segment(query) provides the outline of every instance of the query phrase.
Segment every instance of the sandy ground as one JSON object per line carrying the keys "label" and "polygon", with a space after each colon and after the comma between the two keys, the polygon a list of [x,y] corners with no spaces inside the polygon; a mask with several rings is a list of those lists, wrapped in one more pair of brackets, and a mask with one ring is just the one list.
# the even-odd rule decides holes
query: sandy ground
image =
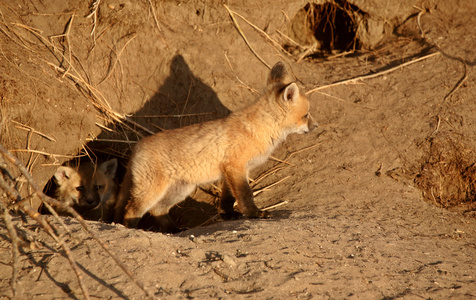
{"label": "sandy ground", "polygon": [[[253,179],[270,170],[274,171],[252,186],[256,191],[276,183],[256,196],[255,201],[259,207],[282,204],[269,210],[272,216],[268,219],[224,221],[215,218],[212,197],[199,192],[192,197],[209,205],[186,202],[174,212],[175,218],[191,229],[173,235],[125,228],[121,225],[88,221],[89,226],[154,297],[168,299],[250,298],[261,299],[476,299],[476,222],[472,200],[445,209],[437,200],[444,200],[441,177],[435,176],[435,193],[420,190],[414,181],[428,162],[432,141],[440,140],[460,150],[459,155],[466,157],[476,149],[475,45],[476,7],[462,2],[451,5],[436,1],[423,4],[430,10],[419,16],[424,38],[418,30],[416,8],[408,19],[401,16],[399,26],[374,49],[331,59],[307,58],[299,62],[276,49],[254,30],[241,23],[244,33],[266,62],[285,61],[312,101],[312,113],[321,126],[308,135],[292,135],[273,155],[273,159],[251,174]],[[131,119],[153,131],[220,117],[254,99],[264,86],[268,70],[248,49],[221,4],[209,2],[162,2],[155,6],[160,32],[147,2],[101,2],[95,49],[90,42],[91,19],[87,19],[88,5],[66,0],[61,8],[33,1],[14,4],[2,3],[1,43],[2,143],[11,150],[32,149],[49,153],[12,151],[28,166],[39,183],[44,184],[66,157],[51,154],[74,155],[90,136],[108,137],[107,132],[94,124],[102,122],[115,130],[116,139],[138,136],[104,122],[108,112],[97,113],[93,99],[103,99],[79,90],[71,77],[61,75],[50,63],[61,64],[54,58],[75,57],[69,74],[88,74],[90,85],[110,102],[111,110],[131,114]],[[11,213],[14,225],[23,240],[17,270],[16,297],[12,295],[11,243],[2,218],[0,230],[0,298],[37,299],[84,298],[77,279],[61,249],[34,220]],[[74,218],[62,218],[70,234],[49,215],[47,218],[58,227],[76,260],[91,299],[143,299],[145,295]],[[274,6],[261,19],[259,7],[271,4],[252,2],[248,5],[228,3],[260,28],[266,28],[266,16],[273,14]],[[67,48],[55,38],[42,39],[65,31],[74,14]],[[54,138],[53,142],[18,125],[11,119]],[[192,114],[181,118],[143,117],[153,115]],[[275,37],[277,21],[269,21],[268,33]],[[372,74],[359,80],[328,86],[332,83]],[[396,69],[391,68],[419,58],[423,59]],[[115,145],[116,150],[127,154],[128,149]],[[42,29],[41,34],[32,32],[33,28]]]}

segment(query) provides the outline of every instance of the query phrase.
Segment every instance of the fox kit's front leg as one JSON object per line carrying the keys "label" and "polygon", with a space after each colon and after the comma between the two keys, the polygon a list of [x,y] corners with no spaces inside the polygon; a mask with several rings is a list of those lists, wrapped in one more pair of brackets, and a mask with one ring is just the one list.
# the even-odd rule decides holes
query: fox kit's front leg
{"label": "fox kit's front leg", "polygon": [[[233,207],[234,200],[236,199],[239,209],[243,215],[250,218],[267,217],[268,213],[259,209],[255,204],[253,200],[253,193],[248,183],[247,171],[246,168],[238,168],[234,166],[225,166],[223,169],[225,180],[223,187],[222,196],[220,204],[220,209],[221,213],[228,217],[232,217],[236,216],[236,212],[234,212]],[[230,195],[230,191],[233,196]]]}

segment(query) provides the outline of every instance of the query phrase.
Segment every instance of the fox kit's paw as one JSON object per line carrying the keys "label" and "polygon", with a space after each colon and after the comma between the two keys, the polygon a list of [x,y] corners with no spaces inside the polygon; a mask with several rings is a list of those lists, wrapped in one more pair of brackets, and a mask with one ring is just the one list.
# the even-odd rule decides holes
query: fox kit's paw
{"label": "fox kit's paw", "polygon": [[258,209],[259,210],[255,210],[251,213],[245,213],[244,215],[248,218],[266,218],[270,217],[270,216],[269,212],[265,211],[262,211]]}
{"label": "fox kit's paw", "polygon": [[259,217],[262,218],[267,218],[271,217],[270,213],[266,211],[260,211],[260,213]]}
{"label": "fox kit's paw", "polygon": [[237,220],[242,218],[243,216],[243,214],[239,212],[235,211],[231,211],[233,212],[220,212],[220,215],[223,220]]}

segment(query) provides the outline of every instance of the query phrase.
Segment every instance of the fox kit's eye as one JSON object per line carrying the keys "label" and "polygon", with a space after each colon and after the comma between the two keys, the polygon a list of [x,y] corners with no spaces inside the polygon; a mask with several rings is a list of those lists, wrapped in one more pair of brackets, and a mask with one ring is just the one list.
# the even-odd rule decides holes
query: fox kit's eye
{"label": "fox kit's eye", "polygon": [[84,186],[80,186],[76,187],[76,190],[80,192],[84,191],[84,189],[85,191]]}
{"label": "fox kit's eye", "polygon": [[95,187],[96,191],[100,192],[101,191],[104,189],[104,185],[96,185]]}
{"label": "fox kit's eye", "polygon": [[303,119],[307,119],[309,117],[309,113],[308,113],[304,115],[303,118]]}

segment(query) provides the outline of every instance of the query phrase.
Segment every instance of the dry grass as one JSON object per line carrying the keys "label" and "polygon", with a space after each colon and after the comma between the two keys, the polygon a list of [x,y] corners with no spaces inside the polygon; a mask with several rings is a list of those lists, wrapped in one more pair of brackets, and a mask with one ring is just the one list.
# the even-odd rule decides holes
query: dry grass
{"label": "dry grass", "polygon": [[428,148],[422,158],[421,162],[421,166],[415,177],[415,185],[422,190],[424,199],[442,208],[447,208],[460,205],[464,203],[472,204],[476,196],[476,155],[473,149],[466,144],[461,137],[457,137],[453,135],[446,134],[444,135],[439,135],[430,139]]}

